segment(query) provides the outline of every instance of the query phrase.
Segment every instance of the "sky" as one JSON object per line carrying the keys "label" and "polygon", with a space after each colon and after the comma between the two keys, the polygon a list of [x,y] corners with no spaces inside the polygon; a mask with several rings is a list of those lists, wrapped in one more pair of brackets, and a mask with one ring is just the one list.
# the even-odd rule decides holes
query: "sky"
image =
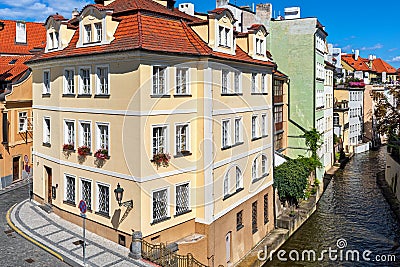
{"label": "sky", "polygon": [[[396,0],[381,1],[363,0],[337,0],[333,1],[309,0],[280,0],[262,1],[258,0],[255,2],[251,0],[230,0],[230,3],[238,5],[252,5],[252,3],[271,2],[274,16],[283,15],[284,7],[297,6],[301,7],[301,17],[318,17],[319,21],[325,26],[328,33],[328,42],[334,44],[335,47],[341,47],[343,52],[350,53],[355,49],[359,49],[361,57],[367,57],[371,54],[383,59],[396,68],[400,68],[400,26],[399,19],[400,1]],[[68,18],[71,17],[71,13],[74,8],[82,9],[86,4],[93,3],[95,0],[0,0],[0,19],[7,19],[33,21],[44,22],[48,16],[57,12]],[[195,4],[195,10],[199,12],[205,12],[215,8],[215,0],[178,0],[177,3],[190,2]]]}

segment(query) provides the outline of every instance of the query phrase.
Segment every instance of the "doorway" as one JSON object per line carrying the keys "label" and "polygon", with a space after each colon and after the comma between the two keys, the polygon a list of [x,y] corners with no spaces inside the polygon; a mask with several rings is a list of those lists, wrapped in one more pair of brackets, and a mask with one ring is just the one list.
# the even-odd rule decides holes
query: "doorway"
{"label": "doorway", "polygon": [[46,187],[45,202],[47,199],[47,203],[51,205],[52,203],[52,169],[46,166],[44,166],[45,170],[46,180]]}
{"label": "doorway", "polygon": [[19,180],[20,178],[20,156],[16,156],[18,157],[13,157],[13,181]]}

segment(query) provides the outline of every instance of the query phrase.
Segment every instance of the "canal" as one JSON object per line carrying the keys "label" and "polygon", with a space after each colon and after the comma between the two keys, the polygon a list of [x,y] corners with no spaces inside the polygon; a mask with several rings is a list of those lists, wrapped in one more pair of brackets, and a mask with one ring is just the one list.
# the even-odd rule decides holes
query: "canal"
{"label": "canal", "polygon": [[[327,188],[318,205],[317,210],[312,216],[281,248],[281,259],[275,254],[272,261],[264,266],[288,266],[292,267],[299,266],[400,266],[400,226],[376,183],[376,173],[385,169],[385,146],[378,151],[372,151],[354,156],[344,169],[337,172]],[[396,257],[396,262],[378,262],[380,259],[393,258],[392,254]],[[304,250],[311,250],[316,252],[316,260],[313,261],[312,254]],[[292,261],[289,256],[290,254],[294,260],[298,255],[299,260]],[[323,254],[323,250],[329,251],[331,247],[331,258],[328,251]],[[359,260],[357,262],[357,254],[358,250]],[[322,255],[324,260],[318,260]],[[365,257],[364,261],[363,252]]]}

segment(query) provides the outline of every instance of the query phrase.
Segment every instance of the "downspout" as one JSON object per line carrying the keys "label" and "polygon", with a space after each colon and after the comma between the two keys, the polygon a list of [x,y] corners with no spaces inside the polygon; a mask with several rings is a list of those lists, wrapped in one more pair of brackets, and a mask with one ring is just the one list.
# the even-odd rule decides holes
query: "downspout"
{"label": "downspout", "polygon": [[[272,141],[273,155],[273,159],[272,166],[274,171],[275,167],[275,156],[276,158],[275,149],[275,136],[276,132],[275,123],[275,112],[274,114],[275,107],[275,103],[274,99],[275,89],[274,84],[275,86],[275,77],[273,73],[272,86],[272,91],[271,96],[272,94],[272,121],[273,125],[272,130]],[[274,186],[274,182],[275,178],[273,174],[273,207],[274,225],[274,229],[278,228],[277,227],[277,213],[276,208],[277,210],[276,203],[276,191]]]}
{"label": "downspout", "polygon": [[313,120],[312,127],[315,128],[316,126],[316,120],[315,122],[316,116],[316,32],[314,35],[313,56]]}

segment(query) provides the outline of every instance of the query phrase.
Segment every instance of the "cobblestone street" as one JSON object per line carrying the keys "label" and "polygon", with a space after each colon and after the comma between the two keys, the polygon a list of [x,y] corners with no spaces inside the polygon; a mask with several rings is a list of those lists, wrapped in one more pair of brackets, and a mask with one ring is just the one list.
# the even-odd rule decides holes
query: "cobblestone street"
{"label": "cobblestone street", "polygon": [[12,189],[1,192],[0,197],[0,222],[1,226],[0,237],[0,241],[1,245],[0,250],[0,266],[5,267],[36,266],[46,266],[50,267],[63,266],[68,266],[68,265],[60,261],[50,254],[28,241],[13,231],[8,225],[6,219],[6,214],[9,208],[10,208],[16,203],[20,202],[28,197],[28,185],[24,185],[21,187],[15,187]]}

